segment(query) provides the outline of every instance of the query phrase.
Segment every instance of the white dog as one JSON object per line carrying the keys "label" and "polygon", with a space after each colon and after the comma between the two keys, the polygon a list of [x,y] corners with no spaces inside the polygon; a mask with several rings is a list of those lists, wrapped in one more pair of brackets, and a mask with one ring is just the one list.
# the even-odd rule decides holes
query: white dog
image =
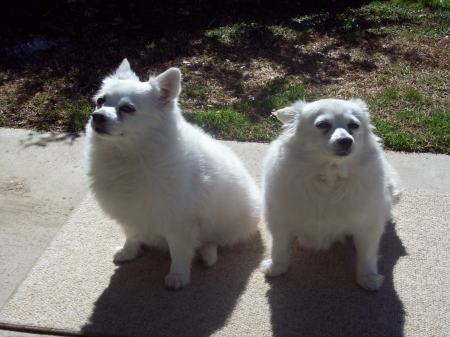
{"label": "white dog", "polygon": [[260,214],[260,197],[258,189],[241,162],[231,150],[211,138],[198,128],[187,123],[179,110],[177,100],[180,92],[181,74],[178,68],[172,68],[146,82],[140,82],[125,58],[114,74],[104,79],[101,88],[95,97],[96,107],[87,125],[87,155],[91,188],[103,210],[122,225],[126,236],[124,247],[119,247],[114,257],[115,263],[134,259],[138,254],[142,244],[169,250],[171,258],[170,272],[165,279],[166,286],[179,289],[190,281],[191,260],[197,249],[200,256],[208,267],[217,262],[217,246],[234,244],[244,240],[257,231]]}
{"label": "white dog", "polygon": [[266,221],[272,237],[270,258],[262,263],[263,271],[269,276],[276,276],[286,272],[288,268],[291,244],[296,238],[302,246],[318,250],[326,249],[346,236],[352,236],[357,250],[357,283],[365,289],[376,290],[382,285],[383,277],[377,273],[377,257],[380,239],[391,214],[391,207],[399,195],[396,174],[386,161],[377,137],[372,133],[367,105],[362,100],[350,100],[324,99],[310,103],[300,101],[289,107],[279,110],[274,113],[284,124],[284,131],[271,145],[264,164],[264,210]]}

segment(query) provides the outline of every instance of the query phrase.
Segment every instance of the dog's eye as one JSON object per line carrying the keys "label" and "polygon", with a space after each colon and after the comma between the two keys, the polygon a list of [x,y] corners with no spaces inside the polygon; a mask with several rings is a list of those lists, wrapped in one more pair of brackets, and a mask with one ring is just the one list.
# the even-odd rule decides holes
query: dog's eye
{"label": "dog's eye", "polygon": [[331,129],[331,124],[329,122],[325,121],[320,121],[322,122],[317,123],[315,126],[320,129],[326,132],[330,129]]}
{"label": "dog's eye", "polygon": [[355,130],[359,128],[359,124],[355,122],[351,122],[348,124],[348,128],[351,130]]}
{"label": "dog's eye", "polygon": [[125,105],[120,106],[119,111],[125,113],[132,113],[136,111],[136,109],[132,106],[127,104]]}
{"label": "dog's eye", "polygon": [[96,102],[97,107],[99,107],[103,105],[105,103],[106,99],[103,97],[99,97]]}

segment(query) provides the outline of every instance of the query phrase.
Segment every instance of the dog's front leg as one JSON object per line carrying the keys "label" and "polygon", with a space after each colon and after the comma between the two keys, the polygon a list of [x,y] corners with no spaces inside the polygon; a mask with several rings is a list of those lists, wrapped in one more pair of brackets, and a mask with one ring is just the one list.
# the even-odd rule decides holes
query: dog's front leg
{"label": "dog's front leg", "polygon": [[271,249],[271,258],[264,260],[261,265],[261,269],[266,275],[271,277],[278,276],[285,273],[288,269],[290,256],[291,248],[292,243],[295,237],[283,230],[277,230],[272,232]]}
{"label": "dog's front leg", "polygon": [[121,263],[130,261],[134,259],[138,256],[140,252],[141,242],[138,241],[130,238],[127,238],[125,244],[122,246],[117,247],[114,256],[114,263]]}
{"label": "dog's front leg", "polygon": [[377,264],[379,244],[383,231],[382,226],[376,228],[372,228],[367,230],[361,230],[353,235],[355,245],[357,253],[357,283],[366,290],[375,291],[379,289],[382,285],[384,278],[382,275],[378,274],[378,269]]}
{"label": "dog's front leg", "polygon": [[171,259],[170,273],[166,276],[165,281],[166,286],[173,289],[180,289],[189,283],[190,279],[191,262],[194,252],[194,234],[186,230],[182,230],[170,234],[167,238]]}

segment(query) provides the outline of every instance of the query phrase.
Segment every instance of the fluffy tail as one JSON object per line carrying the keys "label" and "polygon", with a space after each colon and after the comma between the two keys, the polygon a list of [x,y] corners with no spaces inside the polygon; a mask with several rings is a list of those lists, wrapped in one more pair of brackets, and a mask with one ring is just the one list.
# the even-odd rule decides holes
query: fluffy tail
{"label": "fluffy tail", "polygon": [[400,200],[400,199],[402,193],[400,189],[399,177],[397,173],[390,165],[386,163],[387,169],[387,187],[392,199],[392,204],[397,204]]}

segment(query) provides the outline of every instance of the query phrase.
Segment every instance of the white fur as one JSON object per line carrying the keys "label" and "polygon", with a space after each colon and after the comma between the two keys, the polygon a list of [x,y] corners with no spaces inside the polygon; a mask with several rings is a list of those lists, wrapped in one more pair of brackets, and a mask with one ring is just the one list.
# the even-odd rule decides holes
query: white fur
{"label": "white fur", "polygon": [[[390,217],[391,207],[399,195],[396,174],[386,161],[377,137],[373,133],[366,104],[360,100],[348,100],[325,99],[310,103],[300,101],[289,107],[280,110],[274,113],[285,125],[283,133],[272,143],[265,159],[263,176],[264,194],[264,211],[267,225],[272,237],[270,258],[262,263],[263,271],[271,277],[287,272],[291,245],[296,238],[302,246],[317,250],[326,249],[346,236],[352,236],[357,250],[357,283],[367,290],[376,290],[382,285],[383,277],[377,273],[377,259],[379,243],[386,224]],[[338,156],[340,150],[338,142],[340,138],[350,138],[353,142],[348,155]],[[325,120],[330,126],[328,130],[321,129],[317,125]],[[356,123],[360,127],[350,131],[349,123]]]}
{"label": "white fur", "polygon": [[[207,266],[212,266],[217,260],[217,245],[232,245],[244,240],[257,231],[260,211],[260,197],[257,187],[239,159],[231,150],[211,138],[198,128],[186,122],[179,110],[177,100],[180,90],[180,70],[172,68],[147,82],[140,82],[130,67],[125,59],[115,73],[104,80],[101,89],[94,99],[105,96],[107,101],[93,112],[102,114],[108,119],[105,125],[108,135],[94,131],[92,117],[87,124],[87,155],[91,188],[103,210],[122,225],[127,238],[124,246],[119,248],[114,258],[116,262],[131,260],[136,257],[142,244],[169,250],[171,258],[170,271],[166,278],[166,285],[173,288],[181,288],[189,282],[191,260],[197,250]],[[137,109],[132,113],[119,113],[119,106],[128,103]]]}

